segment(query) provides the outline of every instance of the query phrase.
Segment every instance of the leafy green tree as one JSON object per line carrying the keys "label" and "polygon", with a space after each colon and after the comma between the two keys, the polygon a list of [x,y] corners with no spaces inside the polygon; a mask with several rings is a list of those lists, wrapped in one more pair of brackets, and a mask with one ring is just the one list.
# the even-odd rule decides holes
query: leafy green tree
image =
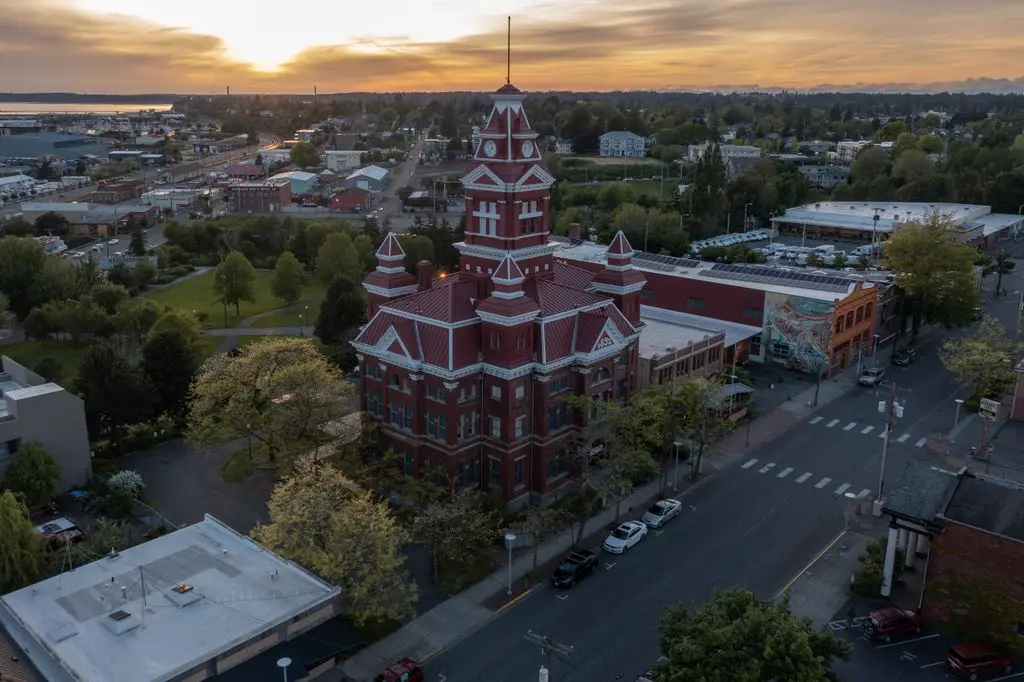
{"label": "leafy green tree", "polygon": [[129,247],[129,252],[135,256],[140,257],[144,256],[146,253],[146,235],[144,229],[140,226],[134,226],[131,232],[131,237]]}
{"label": "leafy green tree", "polygon": [[860,150],[850,168],[850,177],[854,183],[870,184],[878,176],[884,172],[889,162],[889,156],[886,151],[875,145],[868,145]]}
{"label": "leafy green tree", "polygon": [[425,261],[433,262],[435,258],[435,251],[433,242],[426,236],[410,234],[399,235],[399,242],[406,254],[404,262],[407,271],[415,276],[417,271],[418,262]]}
{"label": "leafy green tree", "polygon": [[70,225],[68,219],[60,213],[49,211],[37,217],[34,222],[36,234],[43,235],[64,236],[68,234]]}
{"label": "leafy green tree", "polygon": [[29,508],[36,508],[47,504],[60,492],[61,470],[54,460],[38,442],[22,443],[4,474],[2,487],[18,493]]}
{"label": "leafy green tree", "polygon": [[246,257],[240,251],[231,251],[216,269],[212,287],[215,293],[229,304],[235,305],[236,315],[240,314],[240,305],[241,301],[256,302],[256,273],[255,269]]}
{"label": "leafy green tree", "polygon": [[923,152],[927,154],[938,154],[943,152],[945,145],[943,138],[935,134],[928,134],[922,136],[918,141],[918,148]]}
{"label": "leafy green tree", "polygon": [[107,270],[106,276],[107,282],[131,290],[135,288],[135,279],[133,274],[127,263],[122,261],[115,264]]}
{"label": "leafy green tree", "polygon": [[30,238],[7,236],[0,240],[0,291],[7,296],[11,310],[19,320],[24,320],[31,310],[35,299],[35,287],[40,274],[49,258],[40,244]]}
{"label": "leafy green tree", "polygon": [[455,563],[461,563],[471,559],[473,553],[488,545],[497,537],[499,521],[495,512],[482,511],[474,494],[455,496],[427,505],[413,520],[412,531],[413,538],[429,547],[431,551],[435,584],[438,577],[439,561],[443,559]]}
{"label": "leafy green tree", "polygon": [[762,601],[746,588],[734,588],[716,594],[711,602],[699,607],[689,607],[681,604],[669,607],[662,614],[659,625],[660,647],[664,658],[654,668],[654,682],[688,682],[696,679],[705,682],[820,682],[837,679],[831,668],[836,659],[848,660],[853,648],[839,640],[829,631],[819,632],[808,619],[796,618],[790,611],[788,601]]}
{"label": "leafy green tree", "polygon": [[133,290],[137,292],[145,290],[156,279],[157,273],[156,266],[147,258],[138,258],[131,269],[131,273],[133,282]]}
{"label": "leafy green tree", "polygon": [[304,268],[292,252],[286,251],[277,259],[270,283],[271,291],[276,298],[280,299],[290,308],[301,298],[304,284],[305,273]]}
{"label": "leafy green tree", "polygon": [[165,312],[163,308],[153,300],[140,297],[123,301],[117,305],[113,318],[114,326],[118,333],[127,337],[138,346],[142,345],[147,334],[154,324]]}
{"label": "leafy green tree", "polygon": [[359,257],[364,273],[374,270],[377,265],[377,260],[375,251],[372,240],[369,235],[361,234],[353,238],[353,244]]}
{"label": "leafy green tree", "polygon": [[892,176],[906,183],[916,182],[935,172],[934,164],[925,153],[912,147],[903,152],[896,160],[893,167]]}
{"label": "leafy green tree", "polygon": [[1006,330],[996,317],[985,316],[977,329],[967,336],[945,341],[939,353],[942,363],[953,376],[958,385],[973,392],[980,397],[999,397],[1012,386],[1016,379],[1015,367],[1024,352],[1024,345],[1008,337]]}
{"label": "leafy green tree", "polygon": [[2,491],[0,495],[0,537],[4,538],[0,545],[0,593],[6,594],[36,582],[41,576],[45,560],[45,552],[42,538],[35,530],[25,504],[11,491]]}
{"label": "leafy green tree", "polygon": [[996,291],[1001,291],[1002,277],[1012,271],[1015,266],[1015,262],[1006,251],[1002,249],[993,256],[985,261],[983,267],[983,277],[995,273],[997,276]]}
{"label": "leafy green tree", "polygon": [[150,337],[142,350],[142,369],[154,391],[154,411],[178,418],[184,414],[192,380],[199,366],[199,359],[194,345],[178,330],[166,329]]}
{"label": "leafy green tree", "polygon": [[74,387],[85,404],[86,419],[91,439],[97,440],[105,436],[118,437],[124,426],[148,419],[152,413],[152,389],[141,372],[134,368],[120,351],[109,342],[96,342],[83,353]]}
{"label": "leafy green tree", "polygon": [[63,375],[63,367],[59,361],[52,357],[48,356],[43,358],[32,368],[34,372],[49,382],[60,383]]}
{"label": "leafy green tree", "polygon": [[980,295],[975,283],[974,264],[977,251],[961,241],[954,225],[947,219],[936,213],[920,224],[905,224],[887,241],[883,254],[883,265],[895,273],[896,282],[906,293],[901,318],[912,317],[912,343],[916,338],[921,323],[940,323],[950,326],[965,326],[971,322],[980,303]]}
{"label": "leafy green tree", "polygon": [[689,203],[693,217],[716,224],[725,215],[727,206],[726,192],[728,173],[720,148],[717,143],[711,143],[701,155],[695,167],[693,181],[687,188]]}
{"label": "leafy green tree", "polygon": [[128,300],[130,296],[128,290],[121,286],[113,284],[100,284],[93,288],[90,294],[93,301],[109,315],[114,315],[119,305]]}
{"label": "leafy green tree", "polygon": [[290,152],[290,160],[295,164],[303,168],[312,168],[320,165],[321,161],[320,153],[315,146],[307,142],[299,142],[293,146]]}
{"label": "leafy green tree", "polygon": [[338,275],[331,282],[320,306],[314,329],[316,335],[324,344],[333,344],[344,340],[345,333],[366,321],[366,304],[362,288],[344,275]]}
{"label": "leafy green tree", "polygon": [[200,341],[202,333],[199,323],[195,316],[188,312],[172,309],[161,314],[151,325],[146,333],[149,341],[164,332],[171,331],[178,333],[189,348],[194,350]]}
{"label": "leafy green tree", "polygon": [[321,282],[328,283],[337,275],[344,275],[355,281],[361,281],[363,269],[359,256],[348,233],[344,232],[336,232],[327,236],[317,253],[316,262],[316,273]]}

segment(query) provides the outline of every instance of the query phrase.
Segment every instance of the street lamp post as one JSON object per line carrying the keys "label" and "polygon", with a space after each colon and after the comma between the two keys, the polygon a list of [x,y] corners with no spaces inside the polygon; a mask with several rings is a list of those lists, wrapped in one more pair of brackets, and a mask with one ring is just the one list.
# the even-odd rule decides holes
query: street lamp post
{"label": "street lamp post", "polygon": [[748,228],[748,208],[752,207],[752,204],[748,202],[744,206],[744,212],[743,231],[746,232]]}
{"label": "street lamp post", "polygon": [[513,592],[512,587],[512,553],[513,545],[517,537],[514,533],[506,533],[504,537],[508,552],[508,574],[507,595],[511,596]]}
{"label": "street lamp post", "polygon": [[884,481],[888,451],[896,419],[903,417],[904,407],[897,402],[897,388],[894,382],[891,388],[890,398],[878,402],[878,412],[886,415],[886,430],[884,434],[882,454],[879,475],[878,488],[873,511],[874,516],[881,516]]}
{"label": "street lamp post", "polygon": [[284,682],[288,682],[288,677],[287,668],[291,665],[292,661],[289,657],[283,657],[277,660],[277,666],[282,669],[283,678]]}
{"label": "street lamp post", "polygon": [[956,403],[955,414],[954,420],[953,429],[957,428],[961,407],[965,401],[959,398],[954,401]]}

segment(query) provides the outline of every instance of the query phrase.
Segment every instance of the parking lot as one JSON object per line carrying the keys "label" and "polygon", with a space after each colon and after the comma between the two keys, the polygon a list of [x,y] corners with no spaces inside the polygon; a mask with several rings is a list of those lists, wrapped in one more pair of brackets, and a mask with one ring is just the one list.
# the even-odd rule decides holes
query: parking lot
{"label": "parking lot", "polygon": [[[862,636],[859,624],[862,618],[855,618],[853,626],[846,620],[835,620],[830,625],[836,636],[852,645],[853,653],[849,662],[842,662],[835,665],[835,671],[843,682],[878,682],[882,681],[931,682],[959,679],[952,674],[945,661],[946,652],[951,645],[963,642],[938,633],[926,631],[887,643],[879,641],[873,642]],[[1009,680],[1024,680],[1024,664],[1018,663],[1010,675],[999,674],[986,678],[990,682]]]}

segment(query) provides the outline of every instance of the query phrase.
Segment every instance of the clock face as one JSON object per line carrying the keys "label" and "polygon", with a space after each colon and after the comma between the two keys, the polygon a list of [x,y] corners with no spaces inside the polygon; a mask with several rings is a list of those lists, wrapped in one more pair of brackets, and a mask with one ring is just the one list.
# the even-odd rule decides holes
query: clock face
{"label": "clock face", "polygon": [[534,148],[532,141],[525,141],[522,146],[522,152],[524,157],[528,158],[533,156]]}
{"label": "clock face", "polygon": [[496,143],[492,140],[487,140],[484,145],[484,153],[489,157],[494,157],[497,151],[497,147]]}

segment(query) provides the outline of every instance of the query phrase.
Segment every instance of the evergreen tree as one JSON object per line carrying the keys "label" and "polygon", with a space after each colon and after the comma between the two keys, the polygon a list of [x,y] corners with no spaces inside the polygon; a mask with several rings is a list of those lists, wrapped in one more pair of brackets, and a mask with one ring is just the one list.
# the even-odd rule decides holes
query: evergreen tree
{"label": "evergreen tree", "polygon": [[146,237],[145,232],[141,226],[136,226],[132,229],[129,249],[132,254],[138,257],[144,256],[146,252]]}
{"label": "evergreen tree", "polygon": [[688,191],[691,193],[690,202],[693,217],[702,220],[718,220],[725,215],[727,205],[726,190],[728,179],[727,167],[724,162],[719,145],[715,143],[711,143],[700,156],[694,172],[694,180]]}

